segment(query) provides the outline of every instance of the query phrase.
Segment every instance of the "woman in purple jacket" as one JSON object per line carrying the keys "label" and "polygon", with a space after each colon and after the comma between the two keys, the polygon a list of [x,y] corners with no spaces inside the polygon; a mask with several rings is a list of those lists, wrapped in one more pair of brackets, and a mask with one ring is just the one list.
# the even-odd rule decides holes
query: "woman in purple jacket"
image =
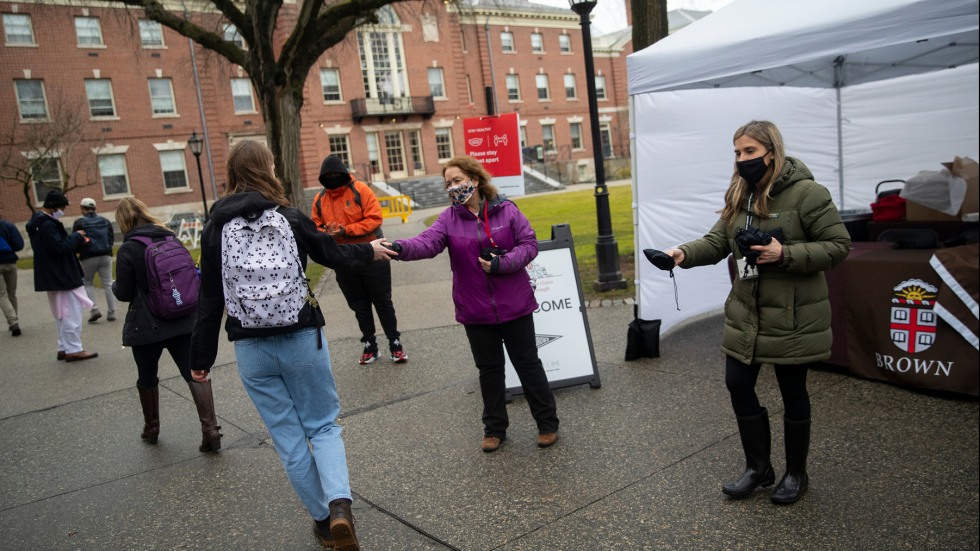
{"label": "woman in purple jacket", "polygon": [[538,255],[537,241],[528,221],[515,204],[501,196],[490,182],[491,176],[479,162],[470,157],[462,156],[448,160],[443,169],[446,190],[453,204],[442,213],[431,227],[416,237],[395,242],[390,245],[399,255],[395,259],[405,261],[432,258],[448,248],[453,276],[453,296],[457,321],[464,325],[479,375],[483,404],[484,436],[480,445],[484,452],[494,452],[505,439],[509,423],[505,401],[504,346],[519,377],[530,409],[538,427],[537,446],[548,447],[557,441],[558,422],[555,400],[537,352],[533,315],[538,306],[525,267]]}

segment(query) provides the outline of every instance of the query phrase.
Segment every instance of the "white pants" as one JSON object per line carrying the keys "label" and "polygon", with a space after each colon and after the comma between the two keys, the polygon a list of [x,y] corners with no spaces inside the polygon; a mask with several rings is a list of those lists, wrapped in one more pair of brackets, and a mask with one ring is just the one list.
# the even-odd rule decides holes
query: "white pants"
{"label": "white pants", "polygon": [[94,282],[95,274],[99,275],[106,296],[107,304],[107,311],[112,314],[115,310],[115,298],[111,290],[113,281],[112,276],[112,256],[106,255],[101,256],[91,257],[79,260],[83,270],[83,282],[88,299],[96,305],[91,308],[95,311],[98,311]]}
{"label": "white pants", "polygon": [[47,293],[52,313],[56,321],[58,332],[58,351],[63,351],[68,354],[84,351],[80,337],[83,309],[91,306],[91,302],[87,298],[82,287],[67,291],[48,291]]}

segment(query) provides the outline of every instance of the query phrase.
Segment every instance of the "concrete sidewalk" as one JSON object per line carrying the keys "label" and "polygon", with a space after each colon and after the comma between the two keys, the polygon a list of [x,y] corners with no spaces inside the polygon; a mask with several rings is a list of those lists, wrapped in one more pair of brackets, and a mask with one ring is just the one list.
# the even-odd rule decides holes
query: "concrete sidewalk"
{"label": "concrete sidewalk", "polygon": [[[361,348],[355,321],[329,273],[320,288],[334,370],[340,393],[359,537],[365,550],[766,549],[978,549],[980,489],[977,400],[933,395],[855,378],[834,370],[816,370],[809,375],[814,421],[809,493],[795,506],[776,507],[762,490],[739,502],[721,495],[721,484],[739,475],[744,463],[723,377],[723,359],[718,349],[723,321],[717,316],[701,319],[662,338],[662,358],[623,362],[627,325],[633,316],[630,306],[587,309],[603,388],[571,387],[556,391],[562,438],[553,448],[537,449],[533,422],[521,395],[510,404],[511,426],[501,451],[487,455],[479,450],[481,405],[477,377],[463,329],[453,321],[448,259],[445,255],[429,261],[393,264],[394,298],[409,362],[398,366],[384,358],[369,366],[356,365]],[[121,321],[84,326],[82,336],[86,348],[100,352],[99,359],[71,364],[55,361],[55,332],[44,294],[32,292],[32,273],[20,272],[21,337],[0,336],[0,550],[138,550],[151,549],[317,550],[310,522],[287,481],[261,421],[238,381],[231,344],[223,340],[213,376],[216,406],[225,437],[219,455],[198,454],[199,426],[189,392],[168,357],[161,372],[161,436],[155,447],[138,440],[142,424],[131,353],[120,346]],[[781,402],[772,372],[763,370],[758,393],[773,417],[775,466],[782,471]],[[418,234],[426,212],[418,212],[405,225],[389,219],[384,232],[392,239]]]}

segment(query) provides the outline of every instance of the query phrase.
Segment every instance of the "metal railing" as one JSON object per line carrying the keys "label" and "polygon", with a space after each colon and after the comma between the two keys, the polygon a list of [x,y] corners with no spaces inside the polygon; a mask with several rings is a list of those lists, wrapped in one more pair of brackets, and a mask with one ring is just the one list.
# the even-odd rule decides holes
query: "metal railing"
{"label": "metal railing", "polygon": [[407,222],[408,217],[412,212],[412,199],[405,195],[378,197],[382,212],[384,218],[390,218],[397,217],[401,218],[403,223]]}

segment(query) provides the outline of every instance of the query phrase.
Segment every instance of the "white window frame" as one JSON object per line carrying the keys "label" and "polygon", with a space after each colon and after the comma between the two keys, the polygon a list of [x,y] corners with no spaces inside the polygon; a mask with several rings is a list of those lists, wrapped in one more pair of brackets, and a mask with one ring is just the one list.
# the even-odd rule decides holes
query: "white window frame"
{"label": "white window frame", "polygon": [[[39,79],[16,79],[14,83],[20,117],[20,122],[24,123],[39,122],[46,122],[50,121],[50,114],[47,103],[44,81]],[[39,87],[41,98],[31,98],[25,99],[21,97],[21,83],[25,84],[30,83],[36,83]],[[43,113],[38,116],[31,115],[25,117],[25,113],[24,104],[26,100],[32,104],[40,103],[43,108]]]}
{"label": "white window frame", "polygon": [[235,25],[230,23],[224,23],[222,29],[222,36],[225,41],[230,42],[242,50],[247,50],[247,48],[243,38]]}
{"label": "white window frame", "polygon": [[[437,158],[440,163],[445,162],[453,158],[454,154],[454,148],[452,130],[450,127],[445,127],[441,128],[435,128],[435,141],[437,153]],[[443,155],[444,152],[448,152],[448,156]]]}
{"label": "white window frame", "polygon": [[[584,143],[583,124],[580,122],[569,122],[570,143],[573,150],[584,150]],[[576,139],[578,143],[576,145]]]}
{"label": "white window frame", "polygon": [[[141,18],[138,22],[141,47],[145,49],[162,49],[166,47],[162,25],[156,21]],[[158,38],[158,43],[148,42],[146,38]]]}
{"label": "white window frame", "polygon": [[531,33],[530,37],[531,51],[534,53],[545,53],[544,42],[543,34],[535,32],[536,33]]}
{"label": "white window frame", "polygon": [[560,34],[559,37],[559,47],[560,53],[567,55],[572,53],[572,43],[570,35],[566,34]]}
{"label": "white window frame", "polygon": [[577,91],[577,87],[576,82],[575,75],[570,73],[563,74],[563,81],[566,95],[566,99],[571,100],[578,100]]}
{"label": "white window frame", "polygon": [[[90,119],[97,120],[116,119],[118,118],[115,106],[112,85],[110,79],[85,79],[85,85],[86,95]],[[107,99],[109,103],[108,106],[111,110],[111,114],[95,114],[96,106],[92,103],[99,101],[105,102]],[[91,88],[97,84],[105,86],[104,92],[107,92],[107,97],[93,97]],[[106,108],[101,105],[100,109]]]}
{"label": "white window frame", "polygon": [[420,175],[425,174],[425,168],[424,155],[422,145],[421,131],[416,129],[408,131],[409,150],[410,154],[412,171],[414,175]]}
{"label": "white window frame", "polygon": [[[330,153],[339,157],[343,161],[345,166],[349,169],[352,165],[351,160],[349,134],[333,134],[328,136],[328,145]],[[336,147],[342,145],[342,147]]]}
{"label": "white window frame", "polygon": [[605,75],[596,75],[595,78],[596,96],[597,100],[607,100],[608,98],[607,93]]}
{"label": "white window frame", "polygon": [[[77,47],[82,48],[105,48],[105,45],[100,21],[98,17],[84,16],[76,16],[74,19],[77,43]],[[93,40],[97,39],[97,42],[83,42],[83,37],[87,40]],[[95,31],[90,35],[84,33],[87,31]]]}
{"label": "white window frame", "polygon": [[[42,159],[32,159],[32,174],[31,179],[33,192],[35,196],[36,204],[41,204],[46,196],[48,191],[55,189],[61,191],[64,185],[60,158],[57,156],[49,156]],[[38,169],[41,163],[47,164],[50,160],[54,162],[53,170],[57,180],[51,179],[46,180],[37,178],[38,173]],[[39,196],[39,191],[44,191],[43,196]],[[50,182],[54,185],[45,185],[45,182]],[[48,166],[49,171],[52,167]]]}
{"label": "white window frame", "polygon": [[[184,148],[158,151],[164,190],[165,194],[191,191]],[[168,187],[167,182],[167,173],[177,173],[182,173],[184,186],[174,187]],[[167,170],[167,163],[175,163],[179,162],[180,166],[171,166],[171,170]]]}
{"label": "white window frame", "polygon": [[[505,78],[505,83],[507,88],[508,100],[511,102],[518,102],[522,101],[519,75],[515,74],[507,74]],[[516,98],[511,98],[511,91],[516,92]],[[512,83],[516,85],[513,88],[511,85]]]}
{"label": "white window frame", "polygon": [[[247,78],[231,78],[230,84],[234,110],[235,114],[256,114],[256,110],[254,96],[251,81]],[[246,106],[238,104],[247,97],[242,91],[247,91],[248,104],[247,108],[239,108]]]}
{"label": "white window frame", "polygon": [[[443,69],[440,67],[428,67],[427,72],[428,82],[430,93],[434,99],[448,99],[446,92],[446,88]],[[433,79],[434,75],[436,79],[435,83]]]}
{"label": "white window frame", "polygon": [[377,132],[366,132],[365,138],[368,160],[368,167],[371,179],[375,181],[380,181],[384,179],[384,175],[381,166],[381,162],[379,141]]}
{"label": "white window frame", "polygon": [[[335,104],[344,102],[340,77],[340,71],[336,68],[321,68],[320,73],[320,77],[322,97],[325,104]],[[328,93],[328,87],[334,85],[334,84],[327,82],[327,75],[331,74],[335,75],[336,83],[335,82],[336,89],[335,91],[331,90]],[[327,95],[336,93],[337,98],[328,98]]]}
{"label": "white window frame", "polygon": [[[179,116],[177,112],[175,99],[173,89],[172,79],[168,77],[161,77],[159,78],[149,78],[148,83],[151,105],[151,115],[155,118],[163,118]],[[153,82],[165,82],[167,85],[168,94],[166,97],[162,96],[154,96],[153,87]],[[164,99],[168,99],[170,104],[170,111],[166,111],[157,112],[157,107],[154,106],[154,100],[160,101]]]}
{"label": "white window frame", "polygon": [[505,53],[516,53],[515,45],[514,40],[514,36],[513,32],[509,31],[503,31],[500,33],[501,51]]}
{"label": "white window frame", "polygon": [[[402,178],[407,177],[408,160],[406,155],[405,146],[405,142],[403,134],[399,129],[392,131],[384,131],[382,135],[389,176],[391,178]],[[396,163],[400,163],[400,169]]]}
{"label": "white window frame", "polygon": [[[542,145],[545,152],[553,152],[557,151],[557,147],[555,129],[555,124],[541,124],[542,132]],[[550,133],[550,139],[546,136]]]}
{"label": "white window frame", "polygon": [[[362,28],[357,32],[358,48],[362,82],[366,98],[380,103],[393,102],[395,98],[407,98],[411,96],[408,75],[409,67],[406,61],[402,34],[403,28],[394,9],[389,5],[377,9],[379,24]],[[376,46],[383,51],[375,52]]]}
{"label": "white window frame", "polygon": [[[126,197],[131,195],[131,187],[125,153],[98,154],[98,162],[100,181],[105,199]],[[110,174],[109,177],[122,177],[126,187],[124,192],[109,193],[106,187],[106,163],[111,160],[115,160],[121,158],[122,166],[122,170],[121,174]]]}
{"label": "white window frame", "polygon": [[[30,14],[8,13],[3,13],[3,22],[6,46],[21,47],[32,47],[37,46],[33,30],[32,20]],[[26,30],[26,34],[23,33],[17,34],[10,32],[13,30]],[[27,37],[26,41],[18,37]],[[15,19],[20,22],[14,22]]]}
{"label": "white window frame", "polygon": [[[537,92],[537,97],[539,101],[550,101],[551,99],[548,78],[547,74],[540,73],[535,75],[535,85]],[[541,87],[542,82],[545,86]],[[542,97],[542,89],[544,93]]]}
{"label": "white window frame", "polygon": [[[610,123],[600,123],[599,127],[600,141],[599,146],[604,159],[610,159],[615,158],[615,154],[613,146],[611,127]],[[608,143],[608,156],[604,146],[604,143]],[[603,141],[602,137],[606,137],[605,142]]]}

